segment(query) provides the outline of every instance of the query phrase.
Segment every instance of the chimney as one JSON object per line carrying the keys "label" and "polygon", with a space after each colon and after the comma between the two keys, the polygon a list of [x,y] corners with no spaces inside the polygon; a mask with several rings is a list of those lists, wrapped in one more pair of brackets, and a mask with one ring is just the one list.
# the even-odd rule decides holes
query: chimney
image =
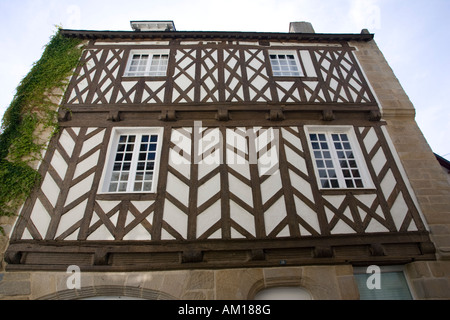
{"label": "chimney", "polygon": [[130,21],[131,28],[135,31],[176,31],[175,26],[173,21]]}
{"label": "chimney", "polygon": [[289,32],[292,33],[315,33],[315,32],[311,23],[309,22],[299,21],[301,22],[291,22],[290,25]]}

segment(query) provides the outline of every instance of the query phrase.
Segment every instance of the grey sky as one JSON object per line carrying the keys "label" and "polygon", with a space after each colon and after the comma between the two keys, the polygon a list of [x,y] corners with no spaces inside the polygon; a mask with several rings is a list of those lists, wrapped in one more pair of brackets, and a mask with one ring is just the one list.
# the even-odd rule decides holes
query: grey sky
{"label": "grey sky", "polygon": [[448,38],[450,1],[446,0],[257,0],[229,0],[225,1],[209,0],[171,1],[105,0],[26,0],[20,1],[0,0],[0,32],[2,49],[0,53],[0,118],[11,101],[18,84],[42,54],[43,47],[56,30],[55,24],[68,29],[103,30],[131,30],[129,20],[174,20],[177,30],[288,32],[289,21],[308,21],[312,23],[317,33],[359,33],[364,27],[375,34],[375,40],[416,108],[417,114],[416,120],[434,151],[450,160],[450,108],[446,106],[446,98],[450,84],[448,75],[450,67],[448,56],[450,43]]}

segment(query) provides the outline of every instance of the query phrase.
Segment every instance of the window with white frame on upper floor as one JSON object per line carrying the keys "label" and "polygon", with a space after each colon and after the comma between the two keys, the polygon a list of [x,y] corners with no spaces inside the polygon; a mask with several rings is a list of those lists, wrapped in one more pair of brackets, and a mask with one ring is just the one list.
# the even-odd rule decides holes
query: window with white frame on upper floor
{"label": "window with white frame on upper floor", "polygon": [[373,188],[373,184],[369,176],[368,170],[363,160],[363,156],[354,134],[353,128],[348,126],[318,127],[307,127],[307,134],[310,145],[313,161],[318,182],[320,189],[354,189]]}
{"label": "window with white frame on upper floor", "polygon": [[102,193],[154,193],[156,189],[157,180],[159,168],[159,160],[160,156],[162,131],[160,128],[135,128],[131,129],[123,128],[117,128],[113,131],[107,159],[107,164],[103,178]]}
{"label": "window with white frame on upper floor", "polygon": [[269,55],[272,68],[272,72],[275,77],[282,77],[286,76],[291,77],[300,77],[304,76],[301,65],[296,52],[294,51],[270,51]]}
{"label": "window with white frame on upper floor", "polygon": [[141,51],[131,51],[128,63],[126,69],[125,76],[130,77],[137,77],[146,76],[155,77],[166,76],[167,72],[169,57],[169,53],[165,50],[145,50]]}

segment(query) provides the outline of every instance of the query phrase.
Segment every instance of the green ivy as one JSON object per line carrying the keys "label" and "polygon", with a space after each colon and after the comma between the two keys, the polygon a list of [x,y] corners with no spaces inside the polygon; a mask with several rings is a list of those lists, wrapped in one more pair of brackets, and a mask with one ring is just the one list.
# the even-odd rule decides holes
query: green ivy
{"label": "green ivy", "polygon": [[54,102],[60,100],[63,95],[54,92],[63,92],[67,86],[68,80],[79,62],[83,48],[80,39],[66,38],[58,31],[51,38],[44,51],[40,60],[34,63],[29,73],[21,82],[17,88],[16,93],[9,107],[3,117],[0,138],[0,216],[8,216],[15,215],[20,207],[41,178],[37,171],[29,166],[30,162],[40,160],[47,143],[38,137],[45,130],[51,130],[54,135],[58,130],[58,110],[59,104]]}

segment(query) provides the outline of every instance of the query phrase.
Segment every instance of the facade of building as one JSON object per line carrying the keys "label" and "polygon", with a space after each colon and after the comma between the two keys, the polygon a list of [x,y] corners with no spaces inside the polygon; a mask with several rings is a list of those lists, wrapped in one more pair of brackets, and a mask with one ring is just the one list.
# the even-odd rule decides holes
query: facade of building
{"label": "facade of building", "polygon": [[0,282],[0,299],[77,299],[107,296],[119,296],[149,299],[216,299],[247,300],[278,293],[263,290],[299,289],[309,299],[411,298],[416,299],[449,299],[450,291],[450,185],[415,122],[415,110],[367,29],[358,34],[316,34],[309,23],[291,23],[290,33],[226,32],[177,32],[172,21],[132,22],[133,31],[93,31],[61,30],[62,36],[83,39],[85,46],[81,60],[67,88],[60,111],[60,133],[51,139],[39,169],[43,182],[25,202],[18,218],[10,221]]}

